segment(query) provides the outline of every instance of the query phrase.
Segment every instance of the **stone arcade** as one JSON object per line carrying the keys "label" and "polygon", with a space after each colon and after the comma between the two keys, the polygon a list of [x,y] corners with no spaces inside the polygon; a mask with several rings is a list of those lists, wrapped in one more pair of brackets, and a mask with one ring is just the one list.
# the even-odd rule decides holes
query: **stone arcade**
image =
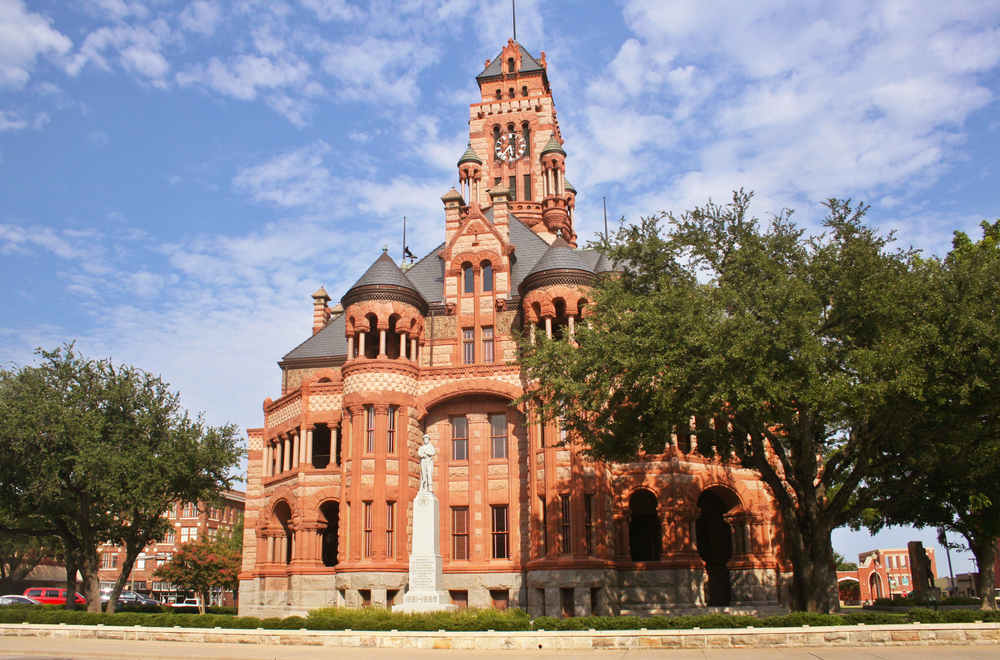
{"label": "stone arcade", "polygon": [[[401,268],[383,253],[332,309],[325,289],[313,294],[313,334],[281,360],[281,397],[265,401],[264,428],[250,430],[246,530],[240,596],[241,614],[275,616],[328,606],[401,605],[408,594],[432,593],[458,607],[522,607],[534,616],[688,611],[709,606],[764,607],[778,604],[790,573],[781,551],[782,530],[776,509],[762,483],[750,471],[696,454],[696,438],[682,431],[627,464],[586,463],[556,425],[539,424],[530,406],[511,407],[528,385],[515,364],[517,333],[538,328],[553,337],[567,337],[588,314],[588,291],[594,280],[614,268],[601,253],[576,249],[574,226],[575,190],[565,176],[566,159],[544,62],[511,40],[477,78],[482,98],[470,106],[470,145],[458,162],[458,186],[444,195],[444,242],[412,266]],[[425,434],[435,455],[432,473],[423,473],[418,455]],[[429,494],[437,501],[438,517],[420,503]],[[428,551],[427,538],[440,538],[440,547]]]}

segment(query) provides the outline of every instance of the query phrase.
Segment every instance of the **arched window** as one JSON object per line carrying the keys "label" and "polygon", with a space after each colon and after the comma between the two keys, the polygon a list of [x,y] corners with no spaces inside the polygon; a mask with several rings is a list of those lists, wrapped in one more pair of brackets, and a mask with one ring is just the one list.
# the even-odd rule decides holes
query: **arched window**
{"label": "arched window", "polygon": [[514,73],[515,71],[515,59],[513,58],[508,58],[508,72],[510,73]]}
{"label": "arched window", "polygon": [[494,281],[493,270],[491,262],[487,260],[482,262],[481,266],[482,268],[482,276],[483,280],[482,289],[483,292],[492,292],[494,289]]}
{"label": "arched window", "polygon": [[528,87],[526,86],[522,86],[521,91],[521,95],[524,97],[528,96]]}
{"label": "arched window", "polygon": [[[524,138],[525,146],[524,157],[530,156],[530,126],[528,121],[523,121],[521,127],[523,140]],[[526,191],[525,199],[530,200],[530,196]]]}
{"label": "arched window", "polygon": [[496,98],[497,100],[501,100],[502,98],[502,90],[498,88],[496,91]]}
{"label": "arched window", "polygon": [[500,139],[501,129],[499,125],[498,125],[494,125],[493,130],[493,134],[494,142],[495,142]]}
{"label": "arched window", "polygon": [[389,320],[389,327],[386,333],[386,345],[385,349],[387,357],[391,359],[398,359],[400,352],[400,339],[397,334],[396,325],[399,316],[392,315]]}
{"label": "arched window", "polygon": [[472,294],[475,292],[474,275],[473,267],[471,263],[465,262],[462,267],[463,269],[463,293],[468,294]]}
{"label": "arched window", "polygon": [[726,503],[721,495],[728,495],[732,500],[737,501],[735,495],[728,491],[715,492],[706,489],[699,497],[697,505],[701,512],[696,524],[697,549],[706,566],[707,579],[706,594],[706,604],[713,606],[726,606],[730,604],[731,596],[730,576],[727,564],[732,554],[732,535],[730,527],[724,516],[732,507],[731,503]]}
{"label": "arched window", "polygon": [[508,97],[512,99],[515,98],[515,90],[512,86],[508,91]]}
{"label": "arched window", "polygon": [[366,316],[369,325],[369,329],[365,334],[365,339],[364,356],[370,359],[374,359],[378,356],[380,341],[380,335],[377,327],[378,321],[377,317],[373,314]]}
{"label": "arched window", "polygon": [[326,526],[322,533],[321,552],[323,565],[327,567],[336,566],[338,562],[339,546],[339,503],[335,501],[326,501],[320,507],[320,522],[325,523]]}
{"label": "arched window", "polygon": [[636,562],[649,561],[658,561],[661,555],[662,539],[662,532],[660,520],[657,510],[657,498],[651,491],[644,489],[638,489],[629,498],[630,519],[629,524],[629,546],[631,559]]}

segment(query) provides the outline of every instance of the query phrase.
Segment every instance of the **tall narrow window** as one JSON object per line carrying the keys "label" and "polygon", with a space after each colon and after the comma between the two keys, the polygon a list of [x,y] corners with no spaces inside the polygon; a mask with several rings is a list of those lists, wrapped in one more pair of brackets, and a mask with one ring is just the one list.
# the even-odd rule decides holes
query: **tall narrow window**
{"label": "tall narrow window", "polygon": [[570,496],[567,494],[560,495],[561,515],[562,554],[572,554],[571,519],[571,513]]}
{"label": "tall narrow window", "polygon": [[466,263],[462,265],[463,271],[463,293],[468,294],[473,294],[475,291],[474,271],[471,263]]}
{"label": "tall narrow window", "polygon": [[469,560],[469,531],[468,518],[469,512],[468,507],[452,507],[452,559],[457,560]]}
{"label": "tall narrow window", "polygon": [[457,461],[463,461],[468,460],[468,425],[466,417],[455,417],[451,419],[452,439],[452,460]]}
{"label": "tall narrow window", "polygon": [[482,292],[492,292],[494,289],[494,274],[492,264],[490,261],[485,261],[481,263],[482,271]]}
{"label": "tall narrow window", "polygon": [[532,201],[531,174],[523,174],[523,199],[526,201]]}
{"label": "tall narrow window", "polygon": [[492,327],[482,327],[482,343],[483,347],[482,354],[484,363],[494,363],[494,336]]}
{"label": "tall narrow window", "polygon": [[524,97],[528,96],[528,87],[526,86],[522,86],[521,91],[521,96]]}
{"label": "tall narrow window", "polygon": [[[522,123],[522,135],[525,145],[525,150],[523,156],[524,158],[530,156],[530,124],[526,121]],[[522,197],[526,200],[530,200],[530,188],[525,186],[524,196]],[[524,86],[522,95],[527,96],[527,88]],[[525,178],[527,181],[527,174]]]}
{"label": "tall narrow window", "polygon": [[540,533],[542,545],[542,552],[543,556],[548,556],[548,526],[547,503],[543,495],[539,495],[541,516],[540,517],[541,527]]}
{"label": "tall narrow window", "polygon": [[387,452],[391,454],[395,452],[395,432],[397,407],[393,406],[388,407],[387,428]]}
{"label": "tall narrow window", "polygon": [[375,413],[374,406],[370,405],[365,406],[366,426],[366,453],[374,453],[375,449]]}
{"label": "tall narrow window", "polygon": [[505,414],[492,414],[489,416],[491,433],[491,458],[507,458],[508,453],[507,450],[508,441],[507,432],[507,419]]}
{"label": "tall narrow window", "polygon": [[387,502],[386,507],[386,558],[391,559],[395,553],[394,537],[395,525],[395,502]]}
{"label": "tall narrow window", "polygon": [[463,360],[465,364],[475,364],[475,352],[474,329],[463,329]]}
{"label": "tall narrow window", "polygon": [[514,73],[515,71],[515,59],[513,58],[508,58],[508,72],[510,73]]}
{"label": "tall narrow window", "polygon": [[502,98],[502,93],[501,89],[497,89],[495,95],[497,100],[501,100]]}
{"label": "tall narrow window", "polygon": [[512,98],[511,99],[515,98],[515,90],[512,86],[508,91],[508,98]]}
{"label": "tall narrow window", "polygon": [[508,509],[507,505],[491,506],[492,512],[492,555],[494,559],[509,559],[509,532]]}
{"label": "tall narrow window", "polygon": [[594,531],[594,496],[591,494],[585,494],[584,498],[585,510],[585,537],[587,553],[593,556],[595,547]]}
{"label": "tall narrow window", "polygon": [[516,175],[510,175],[509,178],[510,200],[515,202],[517,199],[517,179]]}
{"label": "tall narrow window", "polygon": [[501,183],[502,179],[501,177],[495,177],[494,182],[494,187],[498,187]]}
{"label": "tall narrow window", "polygon": [[368,558],[372,557],[373,545],[373,509],[371,501],[365,501],[363,511],[364,517],[363,521],[364,525],[363,545],[364,557]]}

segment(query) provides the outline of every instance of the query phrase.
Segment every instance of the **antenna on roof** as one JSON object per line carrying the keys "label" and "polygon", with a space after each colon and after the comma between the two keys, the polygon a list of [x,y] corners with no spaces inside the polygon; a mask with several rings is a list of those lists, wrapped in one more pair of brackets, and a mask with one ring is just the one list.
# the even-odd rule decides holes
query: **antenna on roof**
{"label": "antenna on roof", "polygon": [[604,206],[604,219],[605,239],[607,242],[608,238],[607,214],[606,207],[606,197],[602,197],[603,202]]}
{"label": "antenna on roof", "polygon": [[512,0],[512,12],[513,34],[513,38],[516,43],[516,4],[516,0]]}

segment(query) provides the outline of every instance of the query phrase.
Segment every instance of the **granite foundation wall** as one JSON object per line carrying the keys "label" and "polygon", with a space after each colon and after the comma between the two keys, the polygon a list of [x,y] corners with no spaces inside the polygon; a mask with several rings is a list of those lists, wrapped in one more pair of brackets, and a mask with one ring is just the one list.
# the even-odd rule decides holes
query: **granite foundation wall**
{"label": "granite foundation wall", "polygon": [[165,641],[354,648],[463,649],[502,650],[668,649],[911,646],[997,645],[1000,641],[1000,623],[975,623],[971,624],[930,624],[780,628],[750,628],[737,630],[623,631],[426,632],[296,631],[201,629],[167,629],[109,626],[89,626],[14,624],[0,624],[0,636],[17,636]]}

